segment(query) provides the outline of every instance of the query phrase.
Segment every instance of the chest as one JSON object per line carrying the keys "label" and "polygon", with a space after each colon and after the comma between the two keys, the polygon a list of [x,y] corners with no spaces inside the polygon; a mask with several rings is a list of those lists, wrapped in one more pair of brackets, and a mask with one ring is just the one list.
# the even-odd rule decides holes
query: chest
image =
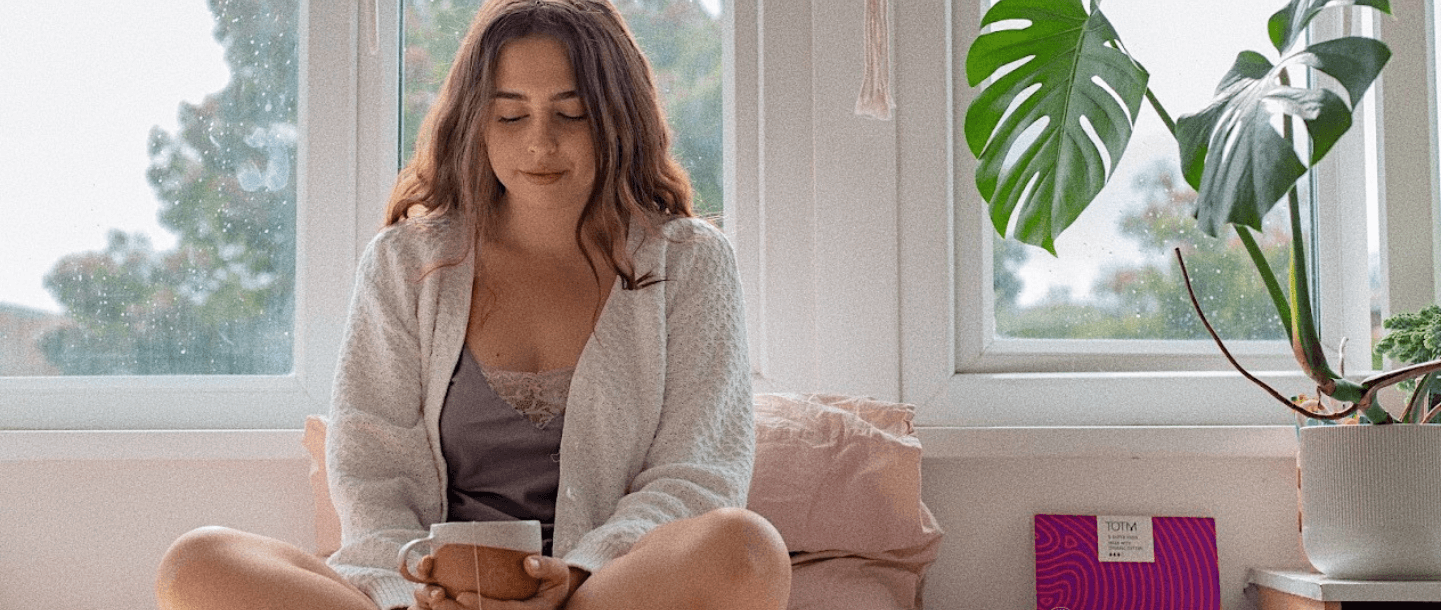
{"label": "chest", "polygon": [[510,371],[544,371],[574,367],[593,330],[615,279],[613,274],[603,274],[599,280],[585,263],[499,259],[485,265],[477,276],[472,292],[470,316],[467,327],[467,342],[484,365]]}

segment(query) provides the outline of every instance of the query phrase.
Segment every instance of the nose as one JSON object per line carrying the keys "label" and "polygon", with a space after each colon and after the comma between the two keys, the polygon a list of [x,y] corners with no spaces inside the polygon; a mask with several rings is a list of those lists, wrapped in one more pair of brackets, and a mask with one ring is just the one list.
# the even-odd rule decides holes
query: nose
{"label": "nose", "polygon": [[533,154],[551,154],[557,151],[558,143],[554,129],[549,121],[532,121],[532,127],[527,134],[527,143],[528,151]]}

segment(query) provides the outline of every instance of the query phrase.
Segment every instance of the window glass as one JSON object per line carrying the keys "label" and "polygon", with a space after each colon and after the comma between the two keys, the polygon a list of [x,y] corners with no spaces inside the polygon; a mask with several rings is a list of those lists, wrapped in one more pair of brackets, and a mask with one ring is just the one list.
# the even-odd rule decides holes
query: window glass
{"label": "window glass", "polygon": [[[673,134],[673,152],[689,173],[694,192],[693,204],[698,214],[718,217],[723,208],[722,59],[721,0],[616,0],[615,5],[620,9],[653,67]],[[483,0],[404,0],[401,142],[402,159],[410,159],[419,125],[431,105],[473,15]]]}
{"label": "window glass", "polygon": [[[1187,297],[1173,250],[1181,246],[1205,312],[1222,336],[1229,339],[1281,339],[1285,335],[1259,276],[1233,232],[1214,239],[1198,230],[1192,216],[1196,194],[1181,177],[1176,142],[1149,105],[1144,104],[1130,144],[1105,189],[1087,211],[1056,242],[1057,256],[1017,242],[997,238],[994,249],[995,327],[999,337],[1051,339],[1204,339],[1208,337]],[[1254,50],[1274,59],[1275,53],[1267,38],[1266,21],[1277,6],[1240,0],[1225,3],[1223,11],[1214,3],[1109,0],[1102,6],[1125,44],[1151,74],[1150,86],[1173,117],[1203,109],[1240,50]],[[1264,219],[1265,232],[1257,237],[1275,270],[1284,271],[1290,232],[1282,204]],[[1187,24],[1183,27],[1160,27],[1156,24]]]}
{"label": "window glass", "polygon": [[9,2],[1,4],[0,87],[0,176],[7,220],[0,228],[0,375],[280,374],[291,370],[294,297],[297,121],[297,0],[155,0],[142,3]]}

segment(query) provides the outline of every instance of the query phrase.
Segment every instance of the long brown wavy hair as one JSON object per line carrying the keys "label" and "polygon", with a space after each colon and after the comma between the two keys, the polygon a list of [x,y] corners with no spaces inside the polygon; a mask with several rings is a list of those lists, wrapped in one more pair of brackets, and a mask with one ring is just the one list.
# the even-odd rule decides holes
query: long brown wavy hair
{"label": "long brown wavy hair", "polygon": [[[420,128],[414,158],[400,173],[387,205],[386,226],[414,216],[457,216],[480,237],[494,237],[503,187],[490,164],[485,146],[485,118],[495,91],[495,74],[501,48],[511,40],[534,35],[552,36],[566,48],[582,101],[589,117],[596,162],[595,182],[576,229],[576,240],[599,278],[596,254],[621,277],[624,289],[642,287],[653,281],[647,272],[639,276],[624,246],[630,221],[638,218],[650,233],[668,217],[693,217],[689,177],[669,151],[671,137],[657,94],[652,70],[619,12],[607,0],[488,0],[477,12],[436,99]],[[455,259],[444,264],[458,264],[474,246],[473,238]]]}

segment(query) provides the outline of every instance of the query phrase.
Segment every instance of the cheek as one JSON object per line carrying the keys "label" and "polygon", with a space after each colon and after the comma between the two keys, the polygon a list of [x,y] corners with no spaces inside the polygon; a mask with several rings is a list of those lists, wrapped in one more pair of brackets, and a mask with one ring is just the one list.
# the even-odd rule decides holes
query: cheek
{"label": "cheek", "polygon": [[497,129],[490,129],[485,135],[484,147],[487,157],[492,160],[492,163],[501,162],[513,157],[515,153],[514,138],[502,133],[497,133]]}
{"label": "cheek", "polygon": [[590,134],[587,130],[586,132],[575,135],[572,145],[572,149],[576,151],[574,156],[579,160],[583,160],[586,165],[593,171],[597,163],[597,158],[595,146]]}

